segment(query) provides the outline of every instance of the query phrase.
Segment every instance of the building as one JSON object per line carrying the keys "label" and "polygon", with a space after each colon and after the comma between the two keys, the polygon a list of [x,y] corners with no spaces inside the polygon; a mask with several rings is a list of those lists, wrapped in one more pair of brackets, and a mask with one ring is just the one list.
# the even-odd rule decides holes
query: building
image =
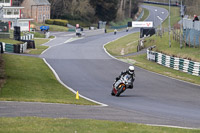
{"label": "building", "polygon": [[28,19],[22,18],[23,14],[22,16],[22,9],[25,7],[16,7],[12,6],[12,0],[0,0],[0,20],[3,22],[8,22],[9,26],[9,29],[15,29],[12,27],[16,26],[20,26],[22,32],[23,31],[30,31],[30,21],[34,19]]}
{"label": "building", "polygon": [[24,17],[29,18],[33,18],[35,22],[42,23],[46,22],[45,21],[45,20],[50,19],[50,11],[51,5],[48,0],[24,0],[21,5],[21,6],[26,7],[22,10]]}

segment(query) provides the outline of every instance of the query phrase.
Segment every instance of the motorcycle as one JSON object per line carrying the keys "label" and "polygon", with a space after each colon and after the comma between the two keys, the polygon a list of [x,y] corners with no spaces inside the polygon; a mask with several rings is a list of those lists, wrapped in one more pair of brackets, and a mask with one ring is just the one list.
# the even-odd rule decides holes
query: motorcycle
{"label": "motorcycle", "polygon": [[111,95],[116,96],[118,96],[116,97],[120,96],[120,94],[124,92],[130,84],[131,80],[131,76],[127,74],[126,75],[122,75],[119,80],[115,81],[113,85],[113,89],[112,90]]}

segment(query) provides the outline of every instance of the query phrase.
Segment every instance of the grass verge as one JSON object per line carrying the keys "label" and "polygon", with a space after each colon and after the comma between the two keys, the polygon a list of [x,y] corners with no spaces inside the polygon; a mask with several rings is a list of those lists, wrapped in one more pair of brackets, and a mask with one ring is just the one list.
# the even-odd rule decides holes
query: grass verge
{"label": "grass verge", "polygon": [[119,39],[116,41],[114,41],[106,45],[105,47],[109,53],[115,56],[127,54],[135,52],[137,52],[137,46],[139,37],[139,33],[134,33],[132,34],[131,34]]}
{"label": "grass verge", "polygon": [[90,105],[94,105],[94,103],[93,103],[81,98],[78,100],[75,99],[75,94],[74,94],[59,83],[56,79],[54,75],[48,67],[48,66],[44,64],[43,60],[39,58],[21,56],[17,55],[12,55],[4,54],[3,57],[5,64],[6,83],[4,85],[1,89],[0,94],[0,100],[3,101],[24,101],[39,102],[58,103],[73,104]]}
{"label": "grass verge", "polygon": [[0,38],[0,42],[3,42],[9,44],[23,44],[23,42],[14,40],[12,39],[6,39]]}
{"label": "grass verge", "polygon": [[68,30],[68,28],[64,26],[52,25],[45,24],[31,23],[39,27],[43,25],[48,26],[49,26],[49,31],[54,31],[67,32]]}
{"label": "grass verge", "polygon": [[142,18],[140,18],[142,19],[138,21],[144,21],[149,15],[149,10],[148,10],[145,8],[143,8],[144,12],[144,14]]}
{"label": "grass verge", "polygon": [[35,133],[39,132],[46,133],[52,132],[57,133],[199,133],[200,131],[200,130],[194,129],[182,129],[174,128],[162,127],[150,126],[138,124],[128,123],[123,122],[103,121],[97,120],[93,120],[87,119],[89,120],[78,119],[80,120],[74,119],[56,119],[48,118],[28,117],[18,117],[16,118],[0,118],[0,132],[4,132],[5,133],[9,132],[16,133],[20,132],[20,133],[24,132]]}
{"label": "grass verge", "polygon": [[168,55],[177,57],[191,60],[195,61],[200,62],[200,48],[190,48],[187,46],[188,47],[183,47],[181,50],[180,46],[180,42],[178,41],[176,41],[172,39],[172,34],[171,37],[171,49],[169,46],[169,42],[168,44],[169,37],[168,33],[165,33],[162,37],[161,39],[159,36],[155,36],[155,35],[150,38],[146,39],[145,46],[151,46],[156,45],[155,51],[161,52]]}
{"label": "grass verge", "polygon": [[5,82],[5,74],[4,61],[2,58],[2,54],[0,54],[0,91],[1,89],[1,88]]}

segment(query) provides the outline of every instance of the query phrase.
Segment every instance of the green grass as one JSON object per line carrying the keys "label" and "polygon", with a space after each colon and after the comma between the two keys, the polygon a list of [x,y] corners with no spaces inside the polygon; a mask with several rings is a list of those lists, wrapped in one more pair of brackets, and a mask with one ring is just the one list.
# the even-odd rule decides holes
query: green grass
{"label": "green grass", "polygon": [[42,53],[42,52],[48,48],[48,46],[42,46],[41,44],[47,43],[50,39],[34,39],[35,43],[35,45],[36,49],[29,49],[28,53],[30,54],[34,54],[38,55]]}
{"label": "green grass", "polygon": [[31,23],[33,24],[40,27],[41,26],[43,25],[48,26],[50,27],[49,31],[54,31],[67,32],[68,30],[68,28],[64,26],[53,25],[45,24]]}
{"label": "green grass", "polygon": [[54,75],[47,65],[45,65],[42,59],[38,58],[21,56],[17,55],[12,55],[4,54],[3,57],[5,64],[6,83],[4,85],[1,89],[0,92],[0,100],[3,101],[21,101],[42,102],[56,103],[75,104],[91,105],[95,104],[81,98],[78,100],[75,99],[75,95],[66,88],[61,85],[56,79]]}
{"label": "green grass", "polygon": [[38,32],[32,32],[30,33],[34,34],[34,38],[45,38],[45,34],[42,34]]}
{"label": "green grass", "polygon": [[[122,55],[122,53],[127,54],[135,52],[137,52],[137,46],[139,37],[139,33],[134,33],[132,34],[131,34],[119,39],[116,41],[114,41],[106,45],[105,47],[109,53],[110,53],[115,56],[120,55]],[[125,52],[122,52],[123,51]]]}
{"label": "green grass", "polygon": [[131,63],[135,65],[150,71],[154,72],[171,77],[182,80],[193,83],[198,84],[200,85],[200,77],[191,75],[183,72],[180,72],[180,71],[165,67],[166,66],[163,66],[151,61],[149,61],[146,59],[147,55],[145,54],[143,55],[133,56],[131,57],[121,58],[121,60],[126,62]]}
{"label": "green grass", "polygon": [[134,124],[130,123],[120,122],[93,120],[87,119],[89,120],[77,119],[70,119],[62,118],[58,119],[48,118],[28,117],[18,117],[16,118],[0,118],[0,132],[8,133],[12,132],[13,133],[22,133],[26,132],[33,133],[47,133],[51,132],[58,133],[199,133],[200,131],[200,130],[194,129],[182,129],[174,128],[162,127],[150,126],[139,124]]}
{"label": "green grass", "polygon": [[8,44],[23,44],[23,42],[14,40],[12,39],[8,39],[0,38],[0,42],[4,42]]}
{"label": "green grass", "polygon": [[68,30],[68,28],[63,26],[53,25],[47,25],[50,26],[50,30],[49,28],[50,31],[54,31],[67,32]]}
{"label": "green grass", "polygon": [[145,8],[143,8],[144,12],[144,14],[140,21],[144,21],[149,15],[149,10],[148,10]]}

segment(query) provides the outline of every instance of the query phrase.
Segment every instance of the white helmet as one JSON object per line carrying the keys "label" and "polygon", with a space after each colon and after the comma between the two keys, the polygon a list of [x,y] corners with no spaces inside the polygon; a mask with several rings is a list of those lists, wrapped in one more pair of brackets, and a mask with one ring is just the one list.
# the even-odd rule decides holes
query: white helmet
{"label": "white helmet", "polygon": [[132,74],[134,73],[134,66],[129,66],[129,73]]}

